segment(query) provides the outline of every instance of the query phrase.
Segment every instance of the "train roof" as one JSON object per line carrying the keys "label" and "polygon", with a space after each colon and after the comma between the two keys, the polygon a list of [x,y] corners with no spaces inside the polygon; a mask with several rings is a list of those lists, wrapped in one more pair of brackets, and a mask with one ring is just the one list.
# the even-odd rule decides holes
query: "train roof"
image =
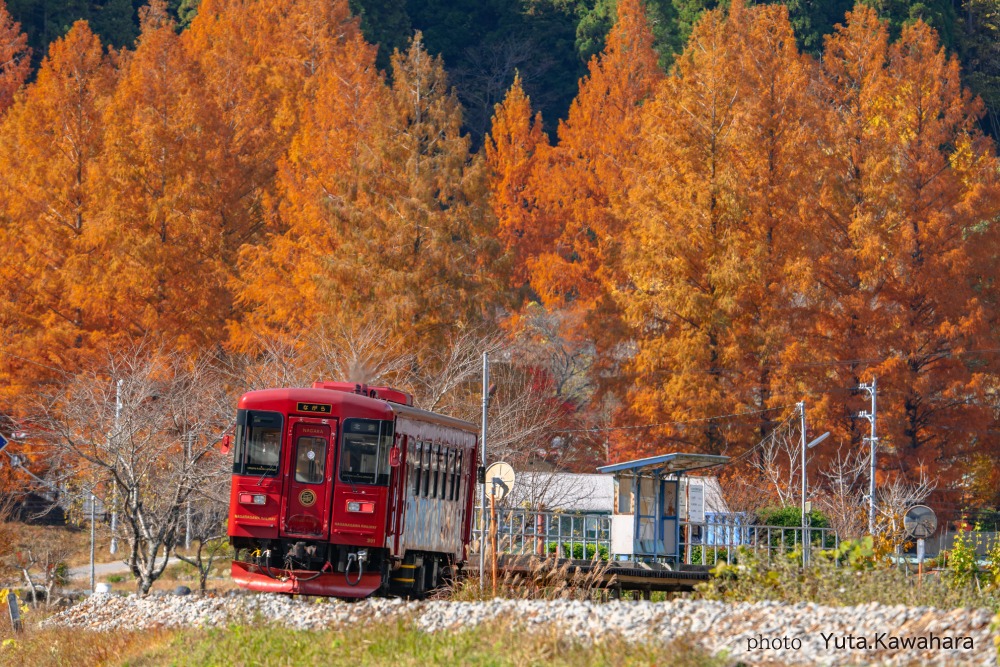
{"label": "train roof", "polygon": [[477,425],[467,421],[417,408],[340,389],[314,388],[277,388],[251,391],[246,393],[241,397],[238,405],[239,409],[278,409],[290,413],[305,413],[297,408],[299,403],[326,404],[340,408],[334,413],[348,411],[357,417],[376,419],[389,419],[400,416],[415,420],[449,427],[477,434],[479,429]]}

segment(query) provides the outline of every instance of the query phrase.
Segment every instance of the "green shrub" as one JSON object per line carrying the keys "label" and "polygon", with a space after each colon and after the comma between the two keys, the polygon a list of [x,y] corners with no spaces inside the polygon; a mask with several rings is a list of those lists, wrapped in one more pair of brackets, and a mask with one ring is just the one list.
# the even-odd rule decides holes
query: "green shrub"
{"label": "green shrub", "polygon": [[55,577],[56,583],[60,586],[67,586],[70,581],[70,567],[64,562],[58,562],[55,567]]}
{"label": "green shrub", "polygon": [[106,577],[107,582],[112,583],[120,583],[124,580],[124,576],[119,574],[113,574]]}
{"label": "green shrub", "polygon": [[[783,507],[769,507],[757,512],[757,523],[761,525],[797,528],[801,526],[801,508],[797,506],[785,506]],[[829,521],[823,513],[817,510],[812,510],[808,515],[810,527],[815,528],[829,528]]]}
{"label": "green shrub", "polygon": [[789,603],[809,602],[833,606],[866,604],[876,602],[888,605],[931,606],[943,609],[963,607],[977,607],[1000,611],[1000,589],[982,590],[974,586],[959,587],[945,577],[924,574],[918,586],[916,574],[894,566],[886,566],[874,558],[874,550],[870,538],[854,542],[846,541],[836,550],[818,552],[807,568],[800,567],[800,554],[796,551],[766,561],[750,550],[741,547],[732,563],[721,563],[713,569],[714,578],[697,587],[697,595],[709,599],[732,601],[758,601],[771,600]]}
{"label": "green shrub", "polygon": [[710,546],[705,546],[697,545],[692,547],[691,552],[691,564],[698,565],[716,565],[727,562],[729,554],[725,548],[721,548],[715,549]]}
{"label": "green shrub", "polygon": [[[563,543],[559,557],[581,560],[595,560],[595,554],[599,554],[599,560],[605,561],[609,560],[609,553],[608,548],[602,545],[587,544],[585,553],[583,543],[574,543],[571,550],[569,543]],[[547,545],[547,554],[555,555],[559,549],[559,544],[555,542],[549,542]]]}
{"label": "green shrub", "polygon": [[959,532],[956,536],[947,562],[948,574],[948,581],[954,588],[962,588],[971,586],[978,582],[978,569],[976,549],[970,534],[966,532]]}
{"label": "green shrub", "polygon": [[817,557],[823,559],[837,566],[848,566],[856,570],[873,569],[876,564],[876,556],[872,536],[867,536],[859,540],[846,540],[840,543],[837,548],[818,552]]}

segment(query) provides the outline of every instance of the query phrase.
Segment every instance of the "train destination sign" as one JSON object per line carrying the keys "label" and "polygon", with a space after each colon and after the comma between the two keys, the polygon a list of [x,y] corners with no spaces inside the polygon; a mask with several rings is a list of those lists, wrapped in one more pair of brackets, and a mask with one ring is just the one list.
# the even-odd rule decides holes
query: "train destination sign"
{"label": "train destination sign", "polygon": [[296,410],[299,412],[321,414],[326,414],[328,415],[332,413],[332,405],[330,404],[309,403],[303,402],[298,402]]}

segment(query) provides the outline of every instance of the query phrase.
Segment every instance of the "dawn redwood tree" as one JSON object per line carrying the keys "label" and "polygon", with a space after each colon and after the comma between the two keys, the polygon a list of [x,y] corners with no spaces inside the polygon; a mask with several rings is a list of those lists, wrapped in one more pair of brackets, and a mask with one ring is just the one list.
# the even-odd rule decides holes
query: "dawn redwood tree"
{"label": "dawn redwood tree", "polygon": [[168,18],[165,2],[156,0],[142,11],[142,31],[135,51],[124,60],[123,70],[104,116],[106,128],[99,189],[99,241],[89,290],[95,309],[107,313],[113,330],[129,336],[157,335],[191,348],[220,340],[233,304],[228,283],[235,248],[227,240],[248,222],[226,210],[225,201],[220,201],[215,182],[226,148],[220,110],[203,91],[204,80],[184,51],[173,21]]}
{"label": "dawn redwood tree", "polygon": [[[441,60],[428,55],[418,35],[407,52],[393,55],[393,83],[389,88],[375,66],[375,48],[358,36],[347,39],[316,78],[301,126],[279,173],[280,215],[285,232],[275,235],[267,246],[247,249],[242,257],[243,277],[239,299],[252,311],[245,330],[293,333],[296,329],[331,326],[346,316],[387,322],[398,340],[439,339],[451,328],[477,323],[486,309],[482,297],[491,257],[481,163],[470,159],[468,138],[461,134],[461,107],[448,87]],[[312,306],[301,308],[304,297]]]}
{"label": "dawn redwood tree", "polygon": [[727,14],[720,10],[706,13],[693,32],[686,51],[677,58],[675,72],[661,84],[655,98],[644,107],[637,182],[628,203],[622,270],[628,275],[628,287],[617,294],[634,340],[635,352],[626,366],[636,379],[627,399],[632,419],[650,423],[696,420],[691,425],[662,429],[662,436],[677,446],[719,453],[744,448],[769,433],[774,424],[766,412],[760,415],[755,434],[744,427],[699,418],[735,412],[775,408],[788,398],[775,396],[782,383],[772,373],[793,340],[789,320],[804,285],[800,268],[811,257],[804,232],[808,207],[801,195],[814,189],[816,103],[810,96],[810,63],[798,53],[786,10],[778,6],[746,7],[735,1]]}
{"label": "dawn redwood tree", "polygon": [[982,104],[961,87],[957,60],[947,57],[934,32],[920,21],[904,30],[900,40],[888,47],[885,28],[871,11],[859,7],[828,41],[823,71],[831,115],[824,127],[831,163],[821,200],[826,225],[820,229],[827,252],[818,260],[818,284],[824,287],[812,331],[816,356],[853,360],[824,374],[810,372],[812,385],[831,392],[877,375],[879,381],[882,466],[897,469],[913,480],[930,467],[944,484],[961,478],[973,455],[996,451],[995,439],[987,431],[993,417],[989,396],[996,372],[995,355],[976,352],[990,346],[990,316],[984,300],[994,269],[987,269],[998,248],[994,220],[998,212],[997,165],[992,143],[977,130]]}
{"label": "dawn redwood tree", "polygon": [[[595,309],[619,286],[619,245],[625,224],[616,208],[629,186],[631,159],[643,141],[640,131],[640,106],[652,96],[656,83],[664,77],[653,48],[653,37],[641,0],[620,0],[617,4],[617,20],[607,39],[604,51],[590,59],[588,75],[581,80],[579,93],[571,106],[566,120],[559,125],[557,148],[547,152],[548,160],[539,161],[534,190],[544,221],[556,239],[555,244],[529,260],[532,287],[550,307],[568,304],[585,311]],[[595,311],[596,329],[608,331],[607,313]]]}
{"label": "dawn redwood tree", "polygon": [[497,220],[497,236],[508,255],[505,260],[510,264],[510,283],[512,287],[520,287],[529,279],[528,260],[545,252],[554,242],[554,228],[543,224],[544,220],[540,217],[532,180],[540,169],[539,165],[550,147],[547,135],[543,132],[541,113],[533,116],[530,100],[523,90],[520,76],[516,76],[502,103],[496,105],[490,132],[486,137],[484,145],[486,160],[489,167],[491,205]]}
{"label": "dawn redwood tree", "polygon": [[370,230],[382,160],[379,151],[385,140],[385,117],[391,105],[388,90],[374,63],[376,50],[356,32],[329,53],[311,83],[301,125],[292,140],[287,156],[280,163],[277,185],[280,199],[274,233],[266,244],[244,248],[240,256],[241,278],[237,294],[248,315],[236,332],[235,342],[242,347],[253,347],[254,338],[265,333],[296,335],[296,331],[313,329],[343,316],[354,305],[341,286],[359,280],[362,271],[375,271],[379,266],[358,265],[353,255],[346,251],[343,231],[357,225],[359,236]]}
{"label": "dawn redwood tree", "polygon": [[[186,55],[197,64],[202,88],[220,110],[219,140],[224,146],[215,169],[210,174],[223,217],[243,223],[227,225],[228,237],[223,240],[225,252],[235,258],[241,245],[263,243],[265,233],[281,228],[275,212],[278,202],[275,183],[279,163],[288,151],[303,114],[312,102],[305,95],[310,81],[344,41],[360,35],[355,21],[349,17],[346,1],[312,3],[305,0],[281,0],[273,3],[254,0],[205,0],[198,5],[197,15],[180,37]],[[237,262],[228,263],[235,270]]]}
{"label": "dawn redwood tree", "polygon": [[[640,131],[642,105],[649,100],[663,76],[643,1],[621,0],[616,5],[617,15],[602,52],[593,56],[565,121],[559,123],[557,144],[552,147],[537,143],[520,158],[516,142],[497,150],[492,161],[498,166],[528,158],[531,173],[510,173],[526,183],[523,195],[516,195],[517,182],[494,182],[494,200],[507,252],[514,261],[513,270],[518,276],[523,262],[529,281],[522,294],[527,299],[540,301],[547,309],[565,311],[556,318],[579,329],[564,334],[580,342],[582,348],[596,348],[592,370],[602,392],[621,393],[630,381],[621,364],[629,354],[629,341],[614,294],[627,286],[621,258],[622,243],[627,224],[621,210],[635,174],[636,155],[644,139]],[[494,139],[532,131],[525,121],[529,112],[515,90],[505,106],[498,108],[499,127]]]}
{"label": "dawn redwood tree", "polygon": [[99,39],[84,22],[77,22],[64,37],[53,42],[35,78],[0,123],[0,169],[4,174],[4,187],[0,192],[0,239],[7,258],[0,265],[0,333],[10,354],[0,354],[0,394],[11,398],[27,396],[35,384],[53,378],[53,371],[70,371],[88,357],[106,322],[101,312],[92,312],[89,277],[95,244],[96,188],[100,178],[98,164],[103,144],[104,120],[102,114],[114,84],[115,69],[103,52]]}
{"label": "dawn redwood tree", "polygon": [[27,44],[27,35],[21,32],[20,24],[13,20],[4,2],[0,1],[0,117],[14,101],[14,95],[26,80],[30,72],[31,65],[30,60],[31,51]]}
{"label": "dawn redwood tree", "polygon": [[[390,140],[386,158],[393,171],[388,184],[393,190],[385,193],[384,218],[392,236],[384,241],[397,252],[388,258],[390,282],[402,297],[382,292],[395,320],[430,338],[442,338],[449,332],[475,326],[492,318],[491,308],[504,305],[507,295],[494,275],[495,227],[488,205],[485,166],[479,156],[470,156],[471,139],[462,133],[462,108],[454,89],[450,87],[442,58],[430,56],[418,32],[406,53],[396,52],[392,58],[392,93],[394,116],[390,125]],[[482,300],[489,293],[492,307]]]}

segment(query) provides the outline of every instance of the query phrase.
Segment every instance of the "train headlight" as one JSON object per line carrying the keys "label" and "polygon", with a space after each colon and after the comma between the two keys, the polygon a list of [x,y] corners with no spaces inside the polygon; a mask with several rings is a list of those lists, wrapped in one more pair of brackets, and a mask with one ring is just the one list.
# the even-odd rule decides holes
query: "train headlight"
{"label": "train headlight", "polygon": [[347,506],[347,511],[357,513],[374,513],[374,502],[352,501],[348,501]]}

